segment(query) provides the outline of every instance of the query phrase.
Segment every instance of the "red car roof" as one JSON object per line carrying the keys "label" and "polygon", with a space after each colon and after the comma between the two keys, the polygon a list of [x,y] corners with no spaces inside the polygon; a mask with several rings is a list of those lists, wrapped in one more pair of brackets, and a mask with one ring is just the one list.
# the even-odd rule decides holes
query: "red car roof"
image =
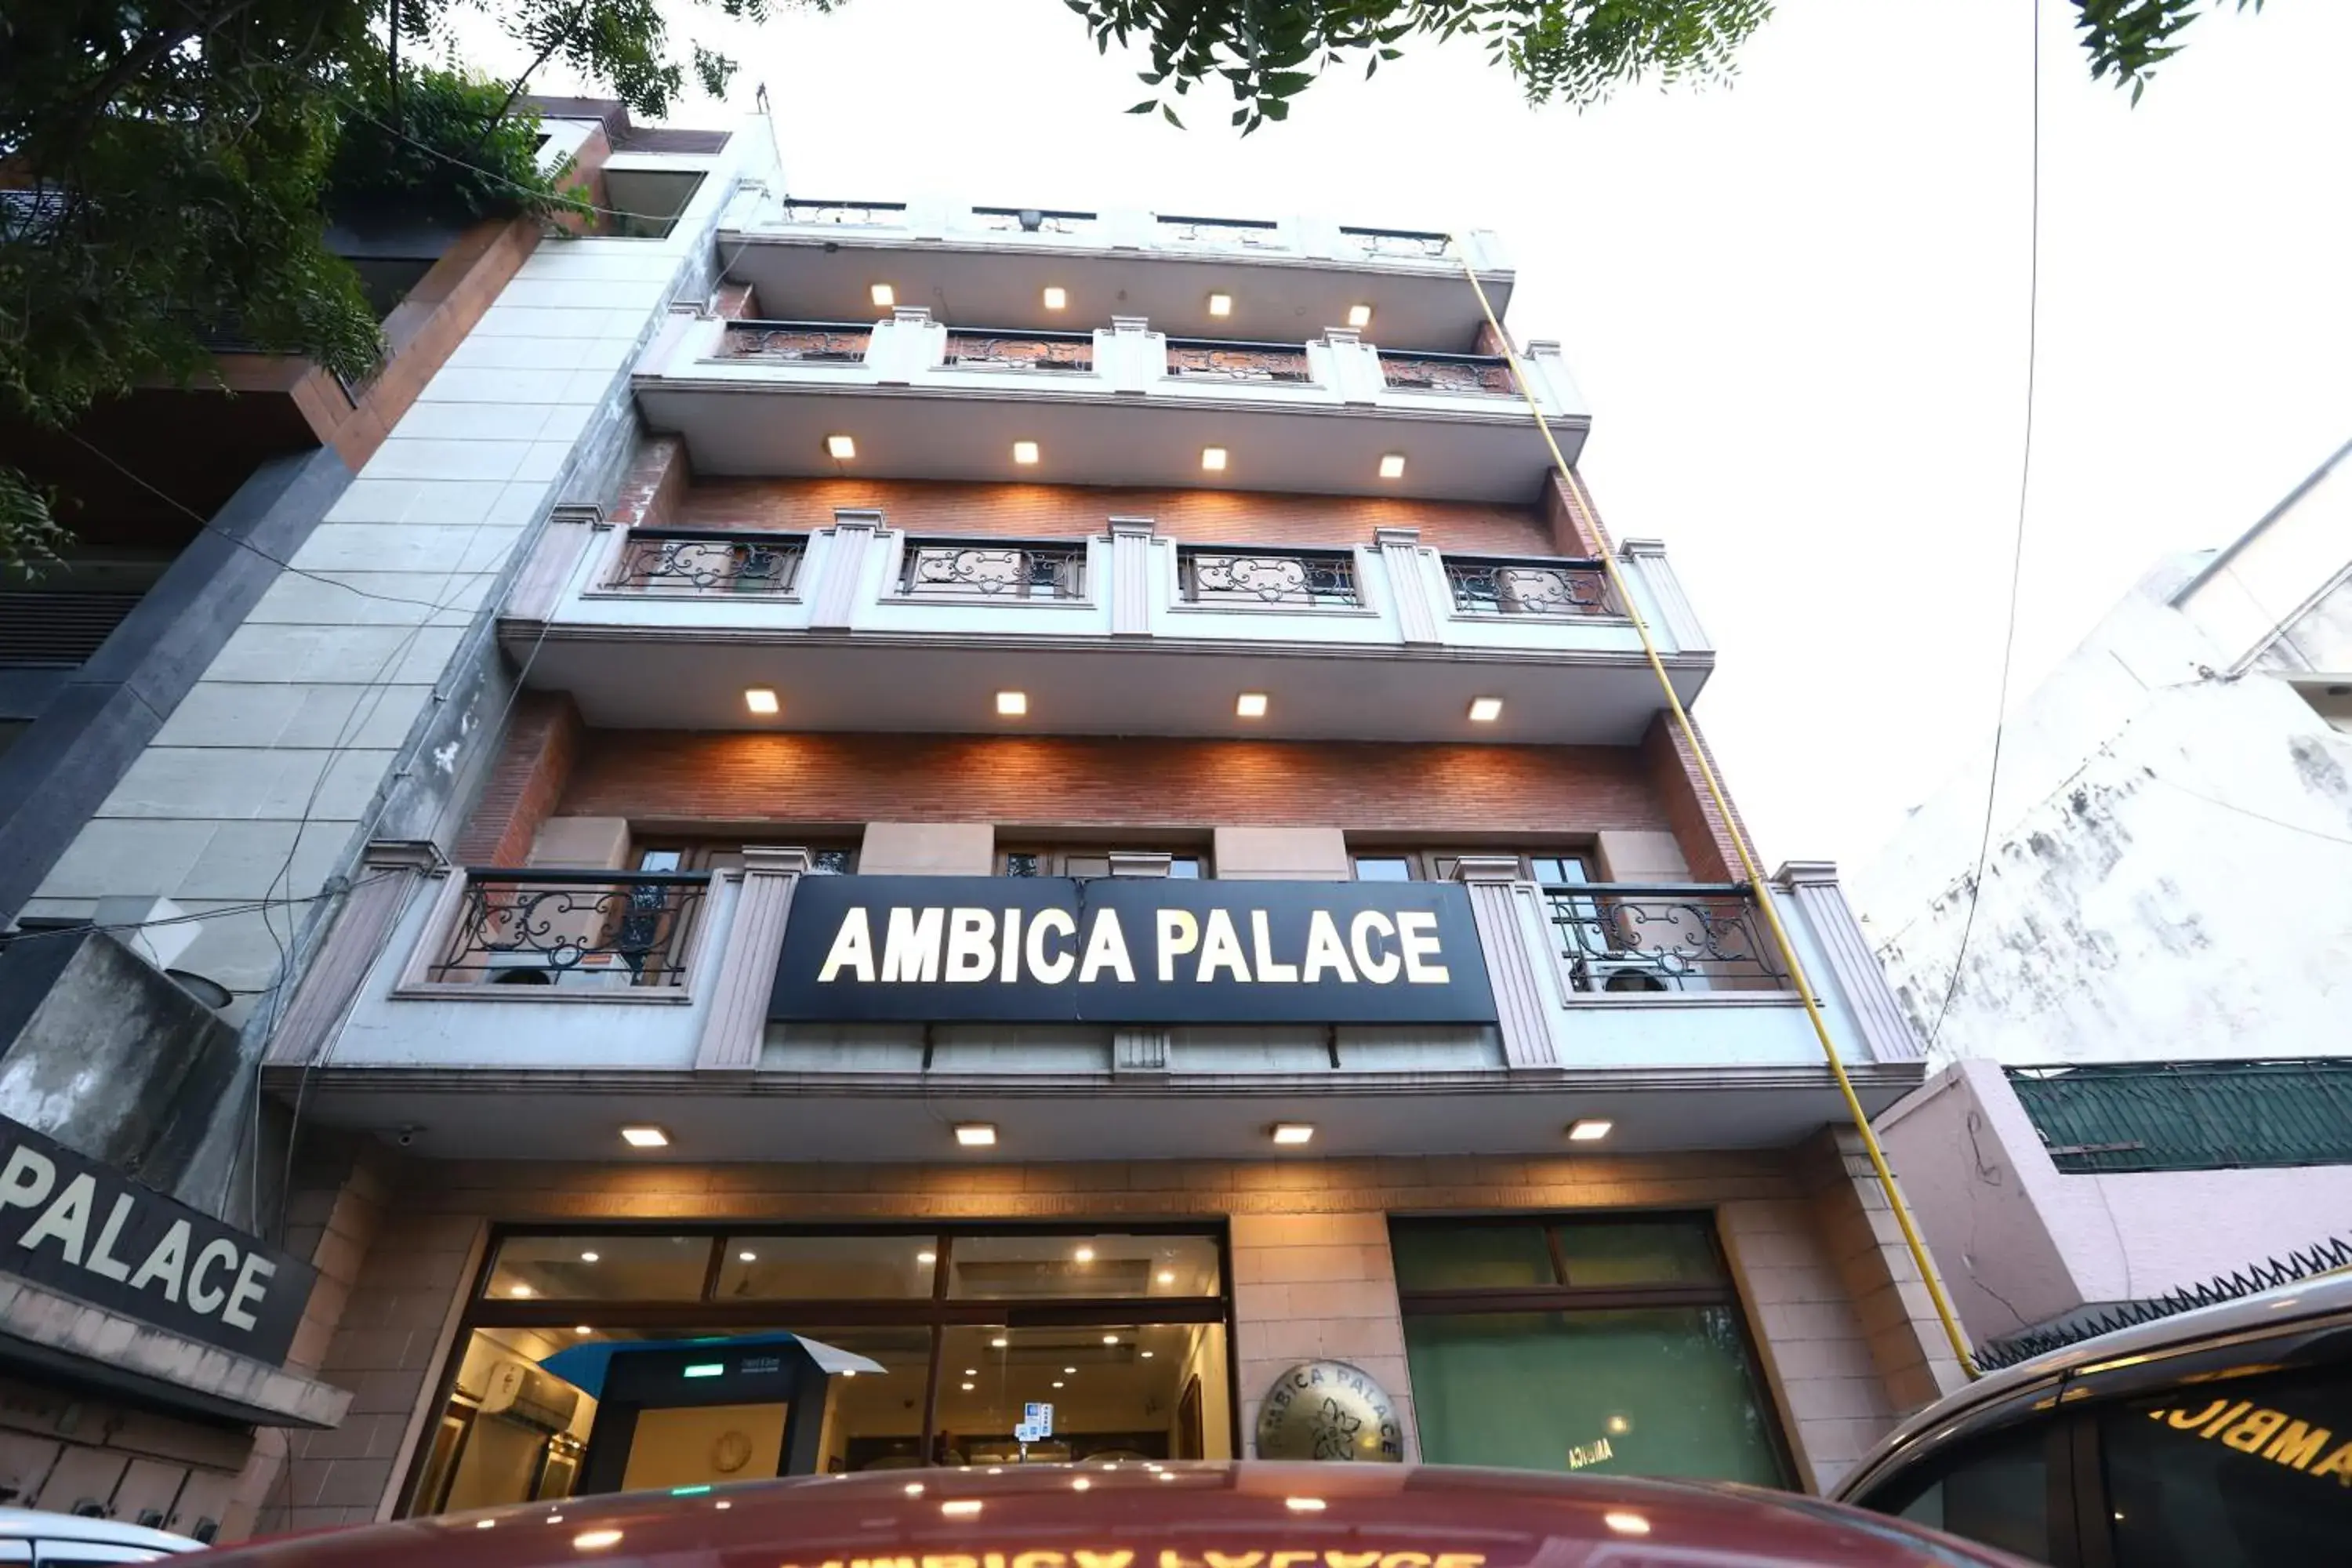
{"label": "red car roof", "polygon": [[1486,1470],[1344,1465],[1135,1463],[877,1472],[603,1497],[404,1521],[226,1548],[205,1559],[215,1568],[2017,1568],[2021,1560],[1888,1520],[1804,1498],[1731,1487]]}

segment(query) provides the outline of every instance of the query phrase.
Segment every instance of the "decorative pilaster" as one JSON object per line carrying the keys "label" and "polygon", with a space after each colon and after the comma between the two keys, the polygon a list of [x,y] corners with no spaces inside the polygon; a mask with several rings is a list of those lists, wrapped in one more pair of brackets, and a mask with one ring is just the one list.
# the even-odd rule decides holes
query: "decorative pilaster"
{"label": "decorative pilaster", "polygon": [[1111,535],[1111,598],[1112,635],[1126,637],[1150,636],[1150,569],[1155,524],[1151,518],[1114,516],[1108,520]]}
{"label": "decorative pilaster", "polygon": [[866,560],[883,520],[880,511],[836,510],[823,574],[811,595],[811,626],[817,630],[845,630],[851,628],[861,598]]}
{"label": "decorative pilaster", "polygon": [[1554,1067],[1558,1062],[1549,1015],[1533,953],[1529,952],[1517,909],[1519,866],[1516,857],[1465,856],[1456,862],[1455,878],[1465,885],[1497,1010],[1498,1026],[1507,1068]]}
{"label": "decorative pilaster", "polygon": [[1789,899],[1812,934],[1837,988],[1852,1009],[1871,1058],[1880,1061],[1912,1061],[1925,1056],[1925,1047],[1895,996],[1862,929],[1840,889],[1834,862],[1788,862],[1770,879],[1787,889]]}
{"label": "decorative pilaster", "polygon": [[422,881],[446,869],[447,864],[438,847],[430,841],[381,840],[370,843],[362,853],[360,870],[333,925],[317,951],[265,1051],[265,1062],[270,1066],[314,1064],[322,1059],[370,969],[386,948],[392,931]]}
{"label": "decorative pilaster", "polygon": [[1383,527],[1374,530],[1374,542],[1381,556],[1399,619],[1402,640],[1408,646],[1429,646],[1442,642],[1440,625],[1430,596],[1417,529]]}
{"label": "decorative pilaster", "polygon": [[1653,628],[1671,646],[1669,650],[1679,654],[1700,655],[1712,653],[1711,645],[1667,560],[1664,542],[1647,539],[1623,541],[1619,554],[1647,590],[1660,625]]}
{"label": "decorative pilaster", "polygon": [[[1375,348],[1362,343],[1358,329],[1334,327],[1325,329],[1322,346],[1329,366],[1329,385],[1339,394],[1344,405],[1371,407],[1386,386]],[[1309,344],[1310,361],[1317,345]]]}
{"label": "decorative pilaster", "polygon": [[1108,331],[1097,329],[1094,335],[1094,369],[1115,395],[1145,396],[1167,375],[1167,355],[1165,335],[1150,331],[1147,317],[1119,315],[1112,317]]}
{"label": "decorative pilaster", "polygon": [[710,999],[694,1064],[698,1070],[751,1071],[758,1066],[790,906],[800,879],[808,872],[807,850],[798,847],[745,847],[740,890],[717,970],[708,979]]}

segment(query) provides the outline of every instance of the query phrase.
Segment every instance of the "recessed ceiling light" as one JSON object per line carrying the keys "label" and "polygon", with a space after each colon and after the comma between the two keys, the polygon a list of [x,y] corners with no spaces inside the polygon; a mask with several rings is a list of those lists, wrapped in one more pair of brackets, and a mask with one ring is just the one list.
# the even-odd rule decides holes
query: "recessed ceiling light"
{"label": "recessed ceiling light", "polygon": [[1076,1249],[1073,1256],[1076,1261],[1082,1264],[1093,1262],[1096,1255],[1094,1249],[1090,1247],[1081,1246]]}
{"label": "recessed ceiling light", "polygon": [[533,1288],[526,1284],[519,1284],[509,1287],[508,1293],[510,1297],[519,1299],[530,1297],[534,1294]]}
{"label": "recessed ceiling light", "polygon": [[1583,1119],[1571,1123],[1568,1130],[1568,1136],[1571,1141],[1585,1142],[1598,1141],[1605,1138],[1612,1131],[1613,1122],[1607,1119]]}
{"label": "recessed ceiling light", "polygon": [[1043,291],[1043,302],[1045,309],[1057,310],[1066,308],[1067,301],[1066,290],[1061,286],[1046,286]]}
{"label": "recessed ceiling light", "polygon": [[591,1325],[583,1324],[575,1326],[574,1331],[576,1335],[584,1336],[592,1334],[594,1331]]}
{"label": "recessed ceiling light", "polygon": [[961,1390],[965,1392],[971,1392],[974,1390],[976,1385],[973,1382],[966,1381],[961,1384]]}
{"label": "recessed ceiling light", "polygon": [[1074,1375],[1076,1370],[1076,1366],[1066,1366],[1063,1370],[1066,1376],[1070,1375]]}
{"label": "recessed ceiling light", "polygon": [[1033,440],[1016,440],[1013,445],[1013,459],[1018,465],[1035,465],[1039,460],[1039,444]]}
{"label": "recessed ceiling light", "polygon": [[950,1517],[973,1517],[981,1513],[982,1505],[978,1500],[956,1500],[942,1502],[940,1506],[942,1513]]}
{"label": "recessed ceiling light", "polygon": [[625,1126],[621,1131],[621,1136],[627,1144],[635,1148],[659,1148],[667,1146],[669,1140],[666,1131],[656,1125]]}
{"label": "recessed ceiling light", "polygon": [[1381,457],[1379,463],[1379,477],[1385,479],[1396,479],[1403,477],[1406,458],[1401,454],[1388,454]]}
{"label": "recessed ceiling light", "polygon": [[856,1376],[857,1373],[856,1369],[845,1369],[839,1374],[845,1378],[853,1378]]}
{"label": "recessed ceiling light", "polygon": [[1157,1276],[1157,1282],[1162,1285],[1172,1285],[1175,1281],[1176,1276],[1172,1270],[1160,1270]]}
{"label": "recessed ceiling light", "polygon": [[1322,1498],[1293,1496],[1286,1499],[1286,1506],[1289,1510],[1300,1512],[1320,1512],[1325,1510],[1327,1504]]}
{"label": "recessed ceiling light", "polygon": [[826,448],[829,456],[837,460],[846,460],[854,458],[856,455],[856,444],[853,437],[846,434],[833,434],[826,437]]}
{"label": "recessed ceiling light", "polygon": [[869,292],[872,303],[877,308],[889,309],[895,305],[895,290],[893,286],[887,283],[876,283],[871,286]]}
{"label": "recessed ceiling light", "polygon": [[1103,1338],[1103,1343],[1107,1345],[1115,1345],[1119,1342],[1118,1334],[1105,1334]]}
{"label": "recessed ceiling light", "polygon": [[1233,304],[1232,295],[1222,292],[1213,292],[1208,296],[1207,306],[1209,314],[1214,317],[1225,317],[1231,314]]}
{"label": "recessed ceiling light", "polygon": [[1024,692],[1014,690],[1003,690],[996,693],[995,700],[996,712],[1001,716],[1013,717],[1024,716],[1027,713],[1027,700]]}
{"label": "recessed ceiling light", "polygon": [[1140,1359],[1152,1359],[1155,1353],[1152,1350],[1142,1350],[1139,1352]]}
{"label": "recessed ceiling light", "polygon": [[1493,722],[1499,719],[1503,706],[1501,699],[1493,697],[1481,697],[1473,700],[1468,710],[1468,719],[1475,722]]}
{"label": "recessed ceiling light", "polygon": [[992,1348],[1003,1349],[1008,1347],[1009,1340],[1005,1337],[1001,1335],[993,1338],[990,1342]]}
{"label": "recessed ceiling light", "polygon": [[936,1264],[936,1253],[929,1251],[918,1252],[917,1258],[918,1265],[928,1266]]}
{"label": "recessed ceiling light", "polygon": [[993,1123],[961,1123],[955,1126],[954,1134],[959,1144],[967,1147],[983,1147],[994,1145],[997,1140],[997,1130]]}
{"label": "recessed ceiling light", "polygon": [[757,1254],[750,1250],[744,1250],[738,1253],[739,1260],[745,1263],[751,1263],[757,1260]]}
{"label": "recessed ceiling light", "polygon": [[1651,1532],[1651,1525],[1645,1516],[1632,1511],[1613,1510],[1604,1514],[1603,1521],[1610,1530],[1620,1534],[1645,1536]]}
{"label": "recessed ceiling light", "polygon": [[1311,1141],[1314,1131],[1312,1124],[1296,1123],[1276,1123],[1272,1130],[1272,1141],[1278,1145],[1303,1145]]}
{"label": "recessed ceiling light", "polygon": [[1360,329],[1368,326],[1372,317],[1372,307],[1368,303],[1360,302],[1351,306],[1348,311],[1347,323],[1349,328]]}
{"label": "recessed ceiling light", "polygon": [[1259,692],[1245,692],[1238,695],[1235,710],[1237,717],[1253,719],[1265,717],[1268,709],[1268,699],[1266,694]]}
{"label": "recessed ceiling light", "polygon": [[780,711],[780,699],[772,689],[752,688],[745,689],[744,700],[748,710],[755,715],[772,716]]}
{"label": "recessed ceiling light", "polygon": [[1221,447],[1205,447],[1202,453],[1202,467],[1205,471],[1223,471],[1227,465],[1227,449]]}
{"label": "recessed ceiling light", "polygon": [[1051,1384],[1052,1388],[1059,1389],[1066,1386],[1065,1383],[1060,1380],[1054,1380]]}
{"label": "recessed ceiling light", "polygon": [[595,1251],[583,1251],[580,1255],[580,1260],[586,1263],[594,1263],[600,1260],[600,1254]]}

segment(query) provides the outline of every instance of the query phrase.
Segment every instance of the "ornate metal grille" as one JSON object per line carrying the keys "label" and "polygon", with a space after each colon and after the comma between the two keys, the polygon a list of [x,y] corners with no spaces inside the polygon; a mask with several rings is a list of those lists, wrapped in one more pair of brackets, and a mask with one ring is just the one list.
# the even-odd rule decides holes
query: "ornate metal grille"
{"label": "ornate metal grille", "polygon": [[429,973],[434,982],[596,988],[677,985],[683,983],[688,937],[709,881],[709,873],[675,873],[470,868],[458,919],[447,947]]}
{"label": "ornate metal grille", "polygon": [[2099,1064],[2071,1068],[2010,1068],[2006,1076],[2059,1171],[2068,1173],[2179,1171],[2336,1164],[2352,1160],[2352,1063],[2329,1058],[2211,1062]]}
{"label": "ornate metal grille", "polygon": [[1096,226],[1098,215],[1089,212],[1000,207],[974,207],[971,214],[979,226],[994,232],[1074,235],[1085,233]]}
{"label": "ornate metal grille", "polygon": [[1786,985],[1786,972],[1761,933],[1751,892],[1745,885],[1646,886],[1625,884],[1545,885],[1541,890],[1570,984],[1580,993],[1624,993],[1777,989]]}
{"label": "ornate metal grille", "polygon": [[1086,547],[1082,544],[972,544],[961,542],[910,542],[904,548],[897,592],[907,597],[981,597],[992,599],[1073,600],[1085,597]]}
{"label": "ornate metal grille", "polygon": [[1091,333],[1003,333],[971,331],[950,331],[943,363],[962,367],[1032,371],[1091,371],[1094,340]]}
{"label": "ornate metal grille", "polygon": [[797,224],[825,224],[856,226],[904,226],[906,207],[904,203],[869,203],[793,199],[788,197],[781,203],[783,222]]}
{"label": "ornate metal grille", "polygon": [[655,529],[630,531],[612,587],[650,592],[790,594],[793,589],[805,552],[805,537],[797,535]]}
{"label": "ornate metal grille", "polygon": [[1288,248],[1280,241],[1278,225],[1266,220],[1234,220],[1169,216],[1161,216],[1157,218],[1160,238],[1176,242],[1253,248]]}
{"label": "ornate metal grille", "polygon": [[1354,607],[1361,605],[1352,552],[1250,553],[1186,550],[1179,557],[1183,598],[1189,603],[1273,605],[1318,609]]}
{"label": "ornate metal grille", "polygon": [[1455,254],[1450,235],[1421,231],[1402,231],[1342,226],[1339,232],[1364,255],[1444,260]]}
{"label": "ornate metal grille", "polygon": [[778,362],[823,363],[863,363],[868,351],[871,336],[870,327],[821,323],[783,323],[747,321],[728,322],[718,356],[723,359],[755,359]]}
{"label": "ornate metal grille", "polygon": [[1622,610],[1614,602],[1604,570],[1596,561],[1501,561],[1447,557],[1444,563],[1456,610],[1464,614],[1502,616],[1527,615],[1566,617],[1622,616]]}
{"label": "ornate metal grille", "polygon": [[1241,382],[1282,383],[1310,383],[1313,378],[1308,356],[1304,347],[1171,340],[1167,345],[1167,370],[1171,375]]}
{"label": "ornate metal grille", "polygon": [[1392,388],[1508,395],[1516,393],[1507,361],[1498,356],[1384,353],[1379,355],[1386,384]]}

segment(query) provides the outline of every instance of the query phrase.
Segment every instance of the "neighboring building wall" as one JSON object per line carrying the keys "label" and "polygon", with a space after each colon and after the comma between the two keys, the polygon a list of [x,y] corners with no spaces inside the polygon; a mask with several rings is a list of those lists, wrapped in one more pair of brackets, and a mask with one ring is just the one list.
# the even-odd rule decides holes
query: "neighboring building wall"
{"label": "neighboring building wall", "polygon": [[2060,1173],[1998,1063],[1979,1059],[1956,1063],[1878,1120],[1888,1157],[1904,1172],[1938,1172],[1937,1181],[1916,1177],[1906,1185],[1971,1339],[1995,1338],[2088,1304],[2149,1298],[2296,1251],[2352,1228],[2352,1167],[2330,1166],[2099,1173]]}

